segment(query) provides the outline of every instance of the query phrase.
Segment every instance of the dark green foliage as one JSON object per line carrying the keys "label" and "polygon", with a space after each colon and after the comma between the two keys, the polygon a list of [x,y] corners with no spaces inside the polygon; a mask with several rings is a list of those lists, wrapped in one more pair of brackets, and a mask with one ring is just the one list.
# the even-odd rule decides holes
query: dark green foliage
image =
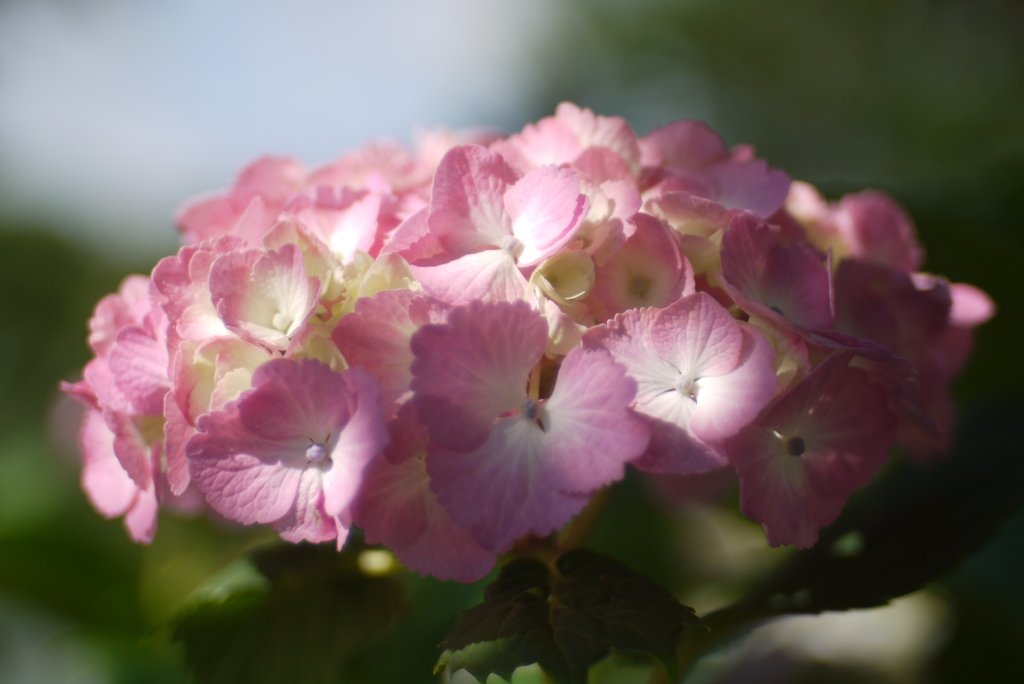
{"label": "dark green foliage", "polygon": [[670,591],[615,560],[588,550],[578,549],[563,554],[556,563],[557,573],[553,573],[545,563],[535,559],[520,559],[505,566],[496,581],[486,588],[484,602],[465,612],[446,640],[438,667],[465,668],[482,681],[492,672],[508,680],[517,666],[538,663],[554,681],[564,684],[586,683],[588,668],[614,649],[647,652],[673,673],[675,669],[675,646],[686,625],[697,622],[692,610],[680,604]]}
{"label": "dark green foliage", "polygon": [[314,684],[344,681],[348,667],[404,610],[406,605],[400,585],[393,578],[365,576],[356,565],[357,550],[352,549],[340,554],[329,546],[281,545],[253,556],[256,566],[272,581],[269,590],[241,592],[221,602],[201,604],[177,622],[173,637],[184,644],[186,662],[199,684],[265,683],[296,682]]}

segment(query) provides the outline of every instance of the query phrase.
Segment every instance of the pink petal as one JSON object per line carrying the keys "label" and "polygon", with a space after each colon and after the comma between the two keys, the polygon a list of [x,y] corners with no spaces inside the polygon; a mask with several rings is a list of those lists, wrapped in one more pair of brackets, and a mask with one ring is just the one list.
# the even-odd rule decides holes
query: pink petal
{"label": "pink petal", "polygon": [[701,292],[681,298],[664,309],[658,315],[650,333],[652,346],[655,353],[672,364],[681,373],[693,379],[726,374],[735,369],[739,361],[743,344],[743,336],[734,318],[716,301],[709,295]]}
{"label": "pink petal", "polygon": [[114,435],[108,427],[100,411],[91,409],[86,412],[79,436],[79,443],[83,460],[81,483],[92,504],[104,517],[113,518],[124,514],[134,501],[139,490],[137,486],[121,465],[114,453],[113,446]]}
{"label": "pink petal", "polygon": [[365,530],[367,543],[383,543],[394,550],[397,558],[409,568],[424,575],[431,574],[439,579],[473,582],[486,575],[494,565],[497,556],[479,545],[468,530],[456,526],[445,508],[440,505],[430,487],[430,479],[422,456],[403,459],[399,464],[378,456],[368,467],[362,492],[355,506],[353,517],[355,523]]}
{"label": "pink petal", "polygon": [[503,199],[506,190],[518,180],[519,174],[500,157],[479,146],[470,145],[457,147],[449,151],[439,164],[434,178],[433,191],[428,221],[431,232],[439,237],[446,250],[454,255],[466,254],[486,245],[500,247],[504,237],[511,234],[511,221],[506,212]]}
{"label": "pink petal", "polygon": [[772,320],[781,318],[793,325],[809,330],[828,329],[832,323],[829,275],[825,266],[814,252],[799,244],[781,244],[768,226],[747,213],[733,218],[724,236],[721,255],[722,271],[729,293],[748,313]]}
{"label": "pink petal", "polygon": [[579,492],[592,491],[623,477],[625,463],[639,456],[647,446],[649,437],[647,427],[627,409],[636,394],[636,383],[626,375],[624,369],[606,351],[574,349],[563,360],[553,394],[543,407],[550,419],[544,447],[544,477],[554,486],[566,491]]}
{"label": "pink petal", "polygon": [[320,297],[320,280],[308,275],[302,253],[297,246],[290,244],[265,253],[260,250],[230,253],[217,260],[210,271],[210,291],[213,303],[227,327],[236,333],[280,347],[286,347],[288,338],[294,335],[313,313]]}
{"label": "pink petal", "polygon": [[554,166],[544,166],[529,172],[505,193],[504,199],[505,207],[511,220],[511,233],[522,242],[524,248],[517,261],[520,266],[527,267],[536,264],[555,253],[569,241],[580,222],[586,215],[590,204],[585,196],[580,194],[580,181],[571,170]]}
{"label": "pink petal", "polygon": [[690,418],[689,429],[700,439],[710,442],[721,440],[733,434],[754,418],[763,407],[774,397],[777,385],[776,373],[774,368],[775,352],[771,345],[752,327],[746,326],[741,328],[743,335],[743,349],[737,366],[729,372],[721,375],[705,375],[700,378],[696,408]]}
{"label": "pink petal", "polygon": [[695,121],[680,120],[656,129],[638,141],[642,155],[641,162],[644,166],[660,166],[665,165],[693,169],[700,169],[725,159],[728,153],[722,138],[703,123]]}
{"label": "pink petal", "polygon": [[755,159],[748,162],[724,161],[708,167],[704,172],[715,181],[716,193],[713,199],[728,209],[742,209],[751,211],[761,217],[767,218],[779,210],[784,204],[791,182],[789,176],[780,170],[769,167],[763,160]]}
{"label": "pink petal", "polygon": [[350,505],[362,481],[362,473],[367,463],[385,448],[389,440],[389,436],[380,402],[380,389],[375,379],[363,369],[351,368],[342,374],[348,386],[348,392],[355,396],[356,404],[354,411],[336,436],[330,457],[333,462],[331,467],[323,476],[324,508],[328,515],[341,517]]}
{"label": "pink petal", "polygon": [[568,493],[560,490],[543,475],[544,434],[533,421],[518,415],[498,420],[477,449],[469,451],[451,451],[432,442],[427,460],[432,489],[458,525],[470,529],[475,539],[483,548],[498,553],[506,551],[517,538],[529,532],[543,536],[560,527],[583,508],[590,495]]}
{"label": "pink petal", "polygon": [[509,302],[520,300],[525,296],[527,281],[516,265],[513,256],[502,249],[487,249],[479,252],[462,256],[451,261],[433,266],[411,265],[410,269],[428,294],[452,305],[464,304],[476,300],[492,302]]}
{"label": "pink petal", "polygon": [[396,401],[408,391],[412,378],[411,365],[414,359],[410,344],[411,337],[424,323],[441,321],[448,307],[438,300],[407,290],[385,290],[372,296],[358,299],[353,313],[343,316],[332,333],[332,338],[350,366],[364,367],[377,379],[382,389],[382,403],[387,413],[391,414],[397,410]]}
{"label": "pink petal", "polygon": [[143,325],[128,325],[117,334],[115,345],[110,350],[109,365],[118,387],[130,401],[134,410],[139,415],[162,416],[164,396],[170,387],[168,376],[169,363],[166,339],[167,320],[162,311],[158,309],[145,318]]}
{"label": "pink petal", "polygon": [[526,394],[526,381],[533,367],[541,358],[547,345],[547,326],[542,316],[521,301],[513,303],[491,303],[475,302],[452,309],[446,325],[425,325],[412,337],[411,346],[417,360],[412,364],[413,381],[411,386],[416,395],[421,419],[428,427],[431,437],[441,447],[464,450],[475,449],[485,441],[496,418],[507,411],[519,409]]}
{"label": "pink petal", "polygon": [[642,213],[635,216],[637,230],[605,265],[596,269],[596,280],[591,296],[604,307],[607,318],[632,308],[653,307],[664,307],[684,295],[694,291],[693,271],[688,262],[681,254],[669,228],[655,218]]}

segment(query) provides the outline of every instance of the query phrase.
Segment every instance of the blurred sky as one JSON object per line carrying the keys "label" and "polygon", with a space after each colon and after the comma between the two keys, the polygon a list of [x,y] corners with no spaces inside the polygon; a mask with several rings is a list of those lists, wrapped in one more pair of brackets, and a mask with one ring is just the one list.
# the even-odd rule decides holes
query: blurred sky
{"label": "blurred sky", "polygon": [[379,0],[375,2],[297,0],[287,3],[252,0],[81,0],[0,0],[0,223],[39,221],[117,255],[171,252],[177,243],[169,221],[174,208],[190,195],[223,187],[245,163],[264,153],[291,154],[313,165],[378,137],[409,139],[417,126],[521,125],[539,46],[551,40],[557,4],[540,0]]}

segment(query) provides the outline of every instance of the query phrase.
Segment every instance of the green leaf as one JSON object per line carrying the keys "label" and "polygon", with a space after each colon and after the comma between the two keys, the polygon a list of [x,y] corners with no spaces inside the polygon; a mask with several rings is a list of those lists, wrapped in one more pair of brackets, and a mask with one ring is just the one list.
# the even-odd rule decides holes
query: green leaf
{"label": "green leaf", "polygon": [[952,569],[960,560],[983,545],[999,530],[1006,518],[1024,504],[1024,443],[1019,436],[1024,420],[1024,403],[1006,402],[972,418],[959,433],[955,448],[949,455],[924,465],[903,461],[854,499],[835,524],[823,531],[817,546],[796,554],[773,577],[732,606],[704,618],[712,629],[781,613],[811,613],[877,606],[916,590]]}
{"label": "green leaf", "polygon": [[176,623],[173,637],[184,644],[186,662],[199,684],[276,684],[284,681],[311,684],[342,682],[348,666],[404,611],[405,603],[401,587],[393,578],[362,575],[355,562],[358,548],[339,554],[332,547],[304,545],[281,545],[254,555],[254,563],[271,582],[268,591],[249,590],[221,601],[200,604]]}
{"label": "green leaf", "polygon": [[681,605],[670,591],[615,560],[589,550],[579,549],[564,553],[556,562],[557,573],[537,559],[517,559],[504,567],[496,580],[485,589],[484,602],[464,612],[443,644],[445,650],[437,664],[437,672],[446,667],[453,669],[465,668],[481,682],[492,672],[508,680],[517,666],[538,663],[553,680],[561,684],[586,684],[588,668],[613,650],[642,651],[659,660],[672,676],[675,671],[675,645],[687,624],[698,622],[691,608]]}

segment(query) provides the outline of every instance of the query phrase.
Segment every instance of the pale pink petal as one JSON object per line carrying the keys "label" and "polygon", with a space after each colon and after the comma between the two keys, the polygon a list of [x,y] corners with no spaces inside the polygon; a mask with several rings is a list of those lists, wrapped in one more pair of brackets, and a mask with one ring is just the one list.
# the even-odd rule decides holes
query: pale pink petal
{"label": "pale pink petal", "polygon": [[753,328],[745,326],[742,330],[744,340],[742,353],[737,366],[729,372],[721,375],[707,375],[700,378],[697,396],[697,405],[690,418],[689,429],[701,439],[710,442],[720,440],[733,434],[755,417],[758,413],[774,396],[777,386],[776,373],[774,368],[775,352],[771,345]]}
{"label": "pale pink petal", "polygon": [[521,300],[525,296],[527,281],[516,265],[512,255],[501,249],[487,249],[476,253],[465,255],[448,262],[432,266],[411,265],[410,268],[427,293],[451,305],[463,304],[476,300],[493,302]]}
{"label": "pale pink petal", "polygon": [[411,346],[416,359],[411,369],[414,377],[411,387],[416,394],[421,419],[429,428],[431,437],[439,446],[462,450],[475,449],[486,440],[495,419],[507,411],[519,409],[526,394],[526,381],[532,369],[542,356],[547,345],[547,325],[542,317],[523,301],[512,303],[492,303],[474,302],[451,310],[447,325],[425,325],[412,337]]}
{"label": "pale pink petal", "polygon": [[435,174],[430,211],[428,221],[431,232],[438,236],[447,251],[454,255],[463,255],[485,246],[501,247],[503,238],[511,234],[511,222],[503,202],[505,191],[519,179],[519,174],[500,157],[479,146],[470,145],[457,147],[449,151],[441,161]]}
{"label": "pale pink petal", "polygon": [[952,299],[952,306],[949,316],[950,323],[955,326],[974,327],[987,321],[995,315],[996,307],[989,295],[975,286],[963,283],[954,283],[949,286]]}
{"label": "pale pink petal", "polygon": [[582,219],[586,216],[589,206],[586,196],[580,194],[580,183],[576,175],[568,169],[551,166],[544,166],[529,172],[505,193],[504,199],[505,207],[511,220],[511,232],[523,245],[521,254],[516,255],[518,264],[524,267],[533,265],[552,255],[568,242]]}
{"label": "pale pink petal", "polygon": [[92,504],[104,517],[111,518],[123,515],[135,500],[139,488],[118,461],[113,449],[114,435],[108,427],[100,411],[90,408],[86,413],[79,436],[79,441],[83,462],[81,477],[81,483]]}
{"label": "pale pink petal", "polygon": [[564,123],[575,135],[581,149],[598,146],[608,148],[618,155],[632,168],[639,167],[640,153],[635,134],[626,121],[620,117],[608,117],[597,115],[589,109],[579,107],[569,102],[561,102],[556,109],[555,118]]}
{"label": "pale pink petal", "polygon": [[650,332],[661,310],[652,308],[630,309],[616,316],[604,324],[592,327],[583,336],[582,343],[583,349],[607,349],[617,362],[623,364],[629,376],[637,382],[636,403],[643,404],[673,388],[680,370],[668,360],[661,357],[654,349]]}
{"label": "pale pink petal", "polygon": [[618,154],[608,147],[598,146],[586,148],[573,162],[573,167],[579,171],[585,174],[598,183],[609,181],[622,181],[631,183],[635,185],[635,179],[629,164]]}
{"label": "pale pink petal", "polygon": [[140,489],[147,488],[152,481],[152,469],[151,446],[147,438],[140,429],[144,421],[154,421],[155,419],[135,418],[119,411],[104,410],[103,415],[108,427],[114,436],[114,452],[122,466]]}
{"label": "pale pink petal", "polygon": [[302,253],[297,246],[290,244],[265,253],[260,250],[230,253],[218,259],[211,269],[209,283],[212,300],[225,325],[234,332],[280,347],[286,347],[288,338],[295,335],[312,314],[319,300],[321,286],[319,279],[308,275]]}
{"label": "pale pink petal", "polygon": [[93,314],[88,323],[90,333],[87,341],[97,357],[105,357],[114,343],[117,333],[126,326],[141,323],[152,307],[149,294],[150,280],[144,276],[133,275],[125,278],[122,282],[117,293],[105,296],[97,304]]}
{"label": "pale pink petal", "polygon": [[421,260],[431,258],[441,253],[443,249],[439,238],[429,230],[428,215],[429,209],[425,208],[415,213],[402,223],[391,235],[388,240],[383,246],[380,253],[381,256],[392,253],[398,254],[411,263]]}
{"label": "pale pink petal", "polygon": [[147,488],[139,491],[135,500],[125,516],[125,526],[134,542],[149,544],[155,535],[157,524],[157,514],[159,505],[154,485],[152,480]]}
{"label": "pale pink petal", "polygon": [[737,323],[727,310],[706,293],[700,292],[679,299],[661,311],[658,315],[650,333],[651,342],[654,352],[662,358],[667,360],[683,375],[694,380],[708,376],[722,375],[735,369],[739,361],[743,344],[743,336]]}
{"label": "pale pink petal", "polygon": [[642,213],[635,216],[637,230],[615,254],[604,265],[596,269],[596,280],[591,296],[603,307],[606,320],[618,313],[634,308],[666,306],[680,297],[694,291],[693,271],[688,262],[681,254],[669,228],[655,218]]}
{"label": "pale pink petal", "polygon": [[325,509],[322,482],[323,473],[317,468],[310,467],[303,470],[297,488],[294,507],[283,517],[273,522],[272,526],[286,540],[295,543],[306,541],[313,543],[325,542],[347,535],[347,531],[339,527],[334,517],[327,513]]}

